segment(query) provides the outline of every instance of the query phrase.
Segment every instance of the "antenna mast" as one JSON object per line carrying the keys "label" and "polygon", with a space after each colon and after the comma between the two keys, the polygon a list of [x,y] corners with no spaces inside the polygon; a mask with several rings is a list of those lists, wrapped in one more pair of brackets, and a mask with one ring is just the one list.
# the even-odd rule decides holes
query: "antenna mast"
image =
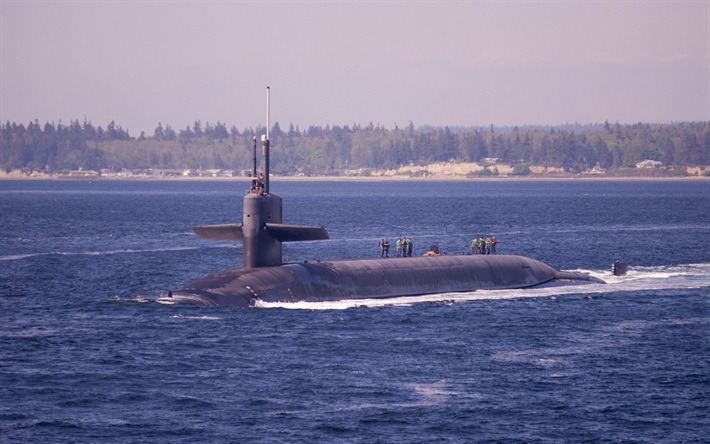
{"label": "antenna mast", "polygon": [[256,190],[257,178],[257,141],[256,136],[253,136],[253,160],[251,178],[252,176],[252,190]]}
{"label": "antenna mast", "polygon": [[268,85],[266,89],[267,95],[267,105],[266,107],[267,111],[266,134],[265,136],[262,136],[263,152],[264,160],[264,188],[265,194],[269,194],[269,150],[270,112],[270,89]]}

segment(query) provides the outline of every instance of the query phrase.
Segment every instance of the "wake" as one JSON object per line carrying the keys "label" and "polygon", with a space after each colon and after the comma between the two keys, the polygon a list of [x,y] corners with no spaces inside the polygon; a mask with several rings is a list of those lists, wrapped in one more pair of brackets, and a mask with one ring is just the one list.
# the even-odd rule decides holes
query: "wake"
{"label": "wake", "polygon": [[[20,260],[28,258],[43,256],[50,256],[54,255],[59,256],[87,255],[94,256],[121,254],[148,253],[159,252],[180,251],[204,249],[206,247],[174,247],[170,248],[138,249],[125,249],[102,251],[93,251],[63,252],[61,251],[51,252],[32,253],[15,255],[0,256],[0,261]],[[209,247],[210,248],[239,248],[242,246],[238,246],[227,244],[216,244]]]}
{"label": "wake", "polygon": [[564,271],[574,271],[586,273],[604,280],[607,284],[590,284],[532,289],[494,290],[481,290],[470,292],[437,294],[380,299],[360,299],[320,302],[278,302],[270,303],[257,301],[256,306],[260,308],[277,308],[316,310],[342,310],[355,307],[408,306],[423,302],[437,302],[449,304],[468,301],[531,298],[553,298],[570,294],[583,295],[605,294],[623,291],[647,291],[673,289],[692,289],[710,287],[710,263],[670,266],[644,267],[630,267],[626,276],[613,276],[610,271],[577,269]]}

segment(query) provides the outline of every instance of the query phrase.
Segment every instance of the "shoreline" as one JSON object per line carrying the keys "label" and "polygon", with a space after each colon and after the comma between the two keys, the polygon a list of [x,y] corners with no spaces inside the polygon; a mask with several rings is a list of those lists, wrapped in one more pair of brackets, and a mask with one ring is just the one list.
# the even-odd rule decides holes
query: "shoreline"
{"label": "shoreline", "polygon": [[[586,181],[693,180],[710,180],[710,166],[668,166],[661,168],[618,168],[606,170],[595,167],[587,171],[569,172],[558,167],[530,166],[524,174],[516,174],[516,167],[506,164],[485,164],[466,162],[439,162],[426,165],[410,165],[392,169],[371,169],[367,168],[351,170],[319,171],[317,175],[270,175],[271,181],[346,181],[357,182],[414,181],[418,182],[439,181],[556,181],[582,180]],[[10,171],[0,170],[0,179],[73,180],[118,180],[122,181],[149,180],[183,181],[198,180],[250,182],[251,178],[243,175],[251,172],[244,170],[201,169],[159,169],[155,168],[126,170],[115,170],[106,168],[100,171],[82,170],[51,172],[16,169]]]}
{"label": "shoreline", "polygon": [[[542,175],[481,177],[473,177],[442,175],[438,176],[417,177],[397,176],[305,176],[298,177],[292,176],[271,176],[270,180],[276,182],[410,182],[439,182],[443,181],[458,182],[469,182],[522,181],[612,181],[710,181],[710,176],[667,176],[663,177],[643,176],[549,176]],[[0,181],[9,180],[70,181],[167,181],[202,181],[241,182],[248,183],[250,179],[243,177],[152,177],[148,176],[138,177],[64,177],[60,175],[39,175],[31,176],[23,174],[9,174],[2,172],[0,176]]]}

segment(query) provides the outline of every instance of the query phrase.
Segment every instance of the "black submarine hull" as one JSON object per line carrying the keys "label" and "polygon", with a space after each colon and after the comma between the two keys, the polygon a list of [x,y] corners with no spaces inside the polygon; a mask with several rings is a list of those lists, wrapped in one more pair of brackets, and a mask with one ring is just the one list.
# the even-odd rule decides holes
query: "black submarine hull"
{"label": "black submarine hull", "polygon": [[546,285],[561,285],[595,283],[605,282],[586,274],[570,272],[561,272],[539,261],[525,257],[510,255],[463,255],[426,257],[329,260],[291,263],[268,267],[251,268],[239,267],[227,269],[188,284],[172,292],[172,301],[204,305],[246,307],[256,305],[257,301],[270,302],[311,302],[399,297],[454,292],[482,290],[527,288]]}

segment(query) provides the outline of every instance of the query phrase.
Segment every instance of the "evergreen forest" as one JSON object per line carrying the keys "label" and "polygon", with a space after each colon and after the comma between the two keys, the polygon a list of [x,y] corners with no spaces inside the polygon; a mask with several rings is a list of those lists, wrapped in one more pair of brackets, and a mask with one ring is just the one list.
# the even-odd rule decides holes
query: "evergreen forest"
{"label": "evergreen forest", "polygon": [[[388,129],[378,125],[311,126],[303,130],[291,125],[284,132],[277,122],[270,131],[272,171],[277,174],[291,174],[298,170],[308,174],[360,168],[382,169],[414,164],[421,165],[444,161],[477,162],[484,158],[498,158],[499,162],[563,168],[571,172],[583,171],[592,167],[611,168],[633,167],[636,163],[647,159],[660,161],[665,165],[694,166],[710,164],[710,122],[687,122],[655,125],[640,123],[629,125],[612,124],[594,125],[571,131],[562,127],[483,128],[415,127],[411,122],[407,127]],[[266,132],[263,127],[239,129],[218,122],[214,124],[197,122],[178,131],[167,125],[158,124],[152,135],[129,136],[129,131],[112,122],[105,128],[76,120],[68,124],[40,123],[36,120],[27,125],[8,122],[0,126],[0,167],[8,171],[16,169],[54,171],[83,169],[96,170],[112,165],[125,169],[163,168],[168,169],[200,168],[245,170],[251,168],[253,140]]]}

